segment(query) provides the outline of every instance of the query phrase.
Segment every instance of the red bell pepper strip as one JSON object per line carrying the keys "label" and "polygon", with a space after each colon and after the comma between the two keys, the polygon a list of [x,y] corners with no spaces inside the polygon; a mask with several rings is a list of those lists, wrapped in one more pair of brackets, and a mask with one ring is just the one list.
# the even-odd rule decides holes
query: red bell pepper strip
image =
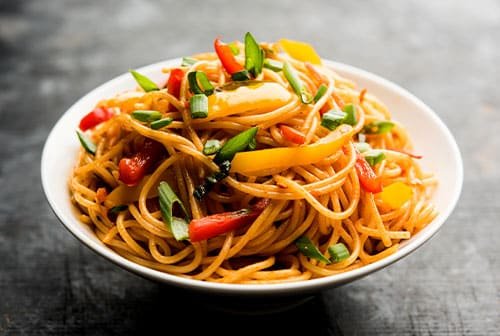
{"label": "red bell pepper strip", "polygon": [[236,229],[252,222],[259,216],[269,203],[269,199],[263,199],[257,203],[250,209],[242,209],[237,211],[220,213],[208,216],[198,219],[193,219],[189,225],[189,237],[191,242],[196,242],[209,239],[216,236]]}
{"label": "red bell pepper strip", "polygon": [[82,131],[85,131],[96,126],[101,123],[108,120],[113,117],[114,113],[111,109],[104,107],[97,107],[90,112],[85,116],[84,116],[80,122],[79,127]]}
{"label": "red bell pepper strip", "polygon": [[129,186],[134,186],[138,184],[148,171],[161,157],[165,151],[163,145],[150,139],[146,139],[141,149],[129,158],[122,158],[119,163],[119,180]]}
{"label": "red bell pepper strip", "polygon": [[184,71],[183,70],[178,68],[175,68],[171,70],[169,78],[166,86],[167,88],[168,93],[169,93],[177,98],[179,98],[180,94],[181,83],[184,75]]}
{"label": "red bell pepper strip", "polygon": [[220,41],[220,39],[214,39],[214,47],[217,54],[225,70],[231,75],[245,70],[244,66],[238,63],[232,52],[230,46]]}
{"label": "red bell pepper strip", "polygon": [[305,140],[305,138],[304,134],[292,127],[285,125],[279,125],[279,126],[281,133],[285,139],[296,144],[304,144]]}
{"label": "red bell pepper strip", "polygon": [[382,191],[382,183],[380,178],[376,176],[376,175],[372,168],[366,160],[360,153],[356,153],[356,159],[355,166],[360,183],[363,189],[368,192],[374,193],[378,193]]}

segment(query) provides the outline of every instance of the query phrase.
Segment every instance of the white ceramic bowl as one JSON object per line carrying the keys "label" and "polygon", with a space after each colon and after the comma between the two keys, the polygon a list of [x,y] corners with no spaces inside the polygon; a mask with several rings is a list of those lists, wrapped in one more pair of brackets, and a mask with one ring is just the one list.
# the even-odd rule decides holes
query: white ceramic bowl
{"label": "white ceramic bowl", "polygon": [[[208,294],[241,295],[298,295],[316,292],[350,282],[383,268],[406,256],[427,241],[439,230],[454,208],[461,192],[463,173],[462,161],[458,147],[450,131],[432,110],[412,94],[393,83],[373,74],[344,64],[326,61],[330,65],[340,74],[355,81],[360,88],[366,88],[381,99],[388,107],[394,119],[403,123],[407,128],[413,140],[416,152],[424,155],[421,163],[426,170],[434,172],[439,180],[439,186],[433,200],[439,212],[438,217],[418,234],[402,244],[400,250],[386,258],[366,266],[340,274],[313,280],[280,284],[254,285],[221,284],[188,279],[154,270],[137,264],[122,257],[99,241],[90,229],[76,218],[76,209],[71,205],[67,184],[70,172],[75,162],[80,145],[75,134],[75,130],[81,118],[92,109],[99,100],[137,86],[130,73],[124,74],[96,88],[75,103],[58,121],[47,138],[43,152],[41,164],[42,185],[47,198],[56,215],[67,229],[84,244],[100,255],[120,266],[144,277],[168,284]],[[167,78],[161,71],[162,67],[180,64],[180,59],[174,59],[147,66],[137,70],[160,83]]]}

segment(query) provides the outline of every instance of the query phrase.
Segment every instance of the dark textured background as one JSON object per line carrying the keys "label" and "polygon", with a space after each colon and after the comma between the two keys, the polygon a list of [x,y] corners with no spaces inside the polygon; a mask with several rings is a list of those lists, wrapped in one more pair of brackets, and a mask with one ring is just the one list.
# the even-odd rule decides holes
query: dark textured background
{"label": "dark textured background", "polygon": [[[500,335],[500,202],[498,198],[500,186],[500,96],[498,86],[500,82],[500,2],[493,0],[460,1],[305,1],[292,4],[285,1],[141,1],[137,0],[93,1],[12,1],[0,0],[0,216],[0,334],[14,335],[63,334],[136,334],[155,327],[163,334],[171,333],[173,327],[179,326],[185,331],[254,334],[287,333],[350,335]],[[437,236],[417,252],[388,268],[349,285],[327,291],[308,303],[285,313],[253,317],[226,314],[207,308],[198,297],[185,298],[176,290],[148,281],[122,270],[86,249],[57,222],[42,193],[39,169],[42,145],[51,127],[70,105],[91,89],[128,69],[165,59],[211,49],[211,42],[218,34],[229,40],[242,37],[248,29],[260,40],[273,40],[284,37],[310,41],[324,57],[354,65],[384,76],[408,89],[434,108],[456,137],[464,157],[465,179],[463,194],[456,210]],[[186,315],[190,323],[179,322]]]}

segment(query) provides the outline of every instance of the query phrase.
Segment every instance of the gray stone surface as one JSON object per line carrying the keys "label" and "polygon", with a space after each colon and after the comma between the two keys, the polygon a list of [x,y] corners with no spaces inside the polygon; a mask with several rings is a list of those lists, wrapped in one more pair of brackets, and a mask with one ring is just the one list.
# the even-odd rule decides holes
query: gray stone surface
{"label": "gray stone surface", "polygon": [[[156,327],[164,334],[180,325],[185,331],[251,334],[292,333],[346,335],[500,335],[500,204],[498,197],[500,186],[500,96],[498,86],[500,82],[500,2],[493,0],[459,1],[308,1],[292,3],[285,1],[158,1],[120,0],[14,1],[2,0],[0,4],[0,195],[0,334],[11,335],[68,334],[111,335],[137,334]],[[213,36],[221,35],[227,40],[240,38],[247,29],[263,41],[286,37],[311,41],[323,56],[366,69],[401,84],[433,107],[455,135],[465,159],[465,181],[463,194],[456,210],[438,235],[417,252],[388,268],[349,285],[328,291],[298,308],[276,315],[251,317],[219,312],[203,305],[200,298],[184,298],[178,291],[140,278],[118,268],[85,248],[60,225],[48,206],[41,189],[39,167],[42,145],[53,124],[75,100],[91,89],[128,69],[164,59],[211,49]],[[191,321],[185,325],[178,321],[185,315]]]}

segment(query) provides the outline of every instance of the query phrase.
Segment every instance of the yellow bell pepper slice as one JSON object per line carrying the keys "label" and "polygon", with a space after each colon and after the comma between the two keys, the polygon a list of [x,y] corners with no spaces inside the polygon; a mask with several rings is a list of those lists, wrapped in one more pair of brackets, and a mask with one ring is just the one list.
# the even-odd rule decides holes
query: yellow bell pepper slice
{"label": "yellow bell pepper slice", "polygon": [[321,60],[320,56],[316,53],[315,49],[309,44],[304,42],[286,39],[280,39],[279,44],[286,53],[293,58],[297,60],[305,62],[309,62],[313,64],[319,65],[321,64]]}
{"label": "yellow bell pepper slice", "polygon": [[230,115],[246,113],[246,112],[261,113],[268,112],[283,106],[291,100],[292,96],[290,92],[278,83],[258,81],[260,82],[247,81],[249,82],[239,83],[233,88],[225,89],[212,95],[208,99],[209,110],[208,114],[208,118],[203,118],[203,122],[217,118],[224,117]]}
{"label": "yellow bell pepper slice", "polygon": [[402,182],[395,182],[383,188],[383,191],[379,194],[383,202],[389,206],[393,209],[397,209],[404,205],[407,201],[411,199],[413,192],[412,188],[406,184]]}
{"label": "yellow bell pepper slice", "polygon": [[236,154],[232,161],[230,171],[247,175],[268,175],[270,171],[274,171],[288,168],[292,166],[298,166],[316,163],[332,155],[351,139],[353,132],[352,126],[346,125],[341,125],[334,131],[314,144],[297,147],[284,147],[274,148],[245,152],[240,152]]}

